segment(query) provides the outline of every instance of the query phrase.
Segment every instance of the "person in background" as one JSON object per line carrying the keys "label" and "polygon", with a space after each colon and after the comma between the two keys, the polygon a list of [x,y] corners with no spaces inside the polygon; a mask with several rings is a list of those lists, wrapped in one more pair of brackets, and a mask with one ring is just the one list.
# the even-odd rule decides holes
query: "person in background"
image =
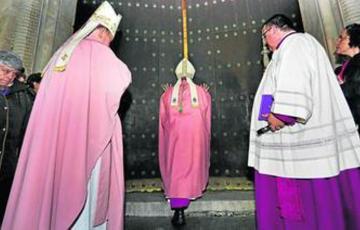
{"label": "person in background", "polygon": [[122,131],[120,119],[117,113],[120,103],[121,96],[131,81],[131,74],[127,66],[120,60],[116,56],[109,46],[115,35],[122,16],[117,14],[108,1],[104,1],[93,14],[83,27],[65,42],[55,54],[45,69],[40,89],[36,98],[23,144],[15,177],[1,230],[28,229],[48,229],[57,230],[98,229],[121,230],[124,226],[124,183],[123,160]]}
{"label": "person in background", "polygon": [[19,56],[12,52],[2,50],[0,53],[0,145],[0,224],[1,224],[13,179],[23,138],[31,111],[34,98],[34,93],[28,86],[18,81],[18,76],[22,74],[23,64]]}
{"label": "person in background", "polygon": [[26,82],[35,92],[36,93],[38,92],[40,85],[41,79],[42,81],[41,73],[32,73],[34,74],[30,74],[27,79]]}
{"label": "person in background", "polygon": [[336,54],[338,55],[347,56],[348,58],[342,65],[338,74],[337,74],[339,83],[340,83],[344,94],[350,108],[355,121],[359,126],[360,122],[360,24],[355,23],[345,27],[341,32],[337,40],[336,47]]}
{"label": "person in background", "polygon": [[[356,126],[345,98],[337,81],[332,66],[324,49],[314,37],[306,33],[299,33],[294,30],[292,21],[286,16],[279,14],[273,16],[264,23],[262,29],[263,38],[273,53],[272,58],[265,71],[255,97],[251,119],[249,153],[248,166],[255,168],[255,189],[256,219],[257,229],[322,229],[333,230],[360,229],[360,197],[358,193],[360,186],[360,141]],[[262,119],[261,109],[263,102],[269,95],[273,98],[269,102],[270,111],[266,120]],[[268,125],[272,132],[268,132],[258,135],[256,131]],[[290,126],[284,117],[295,120]]]}

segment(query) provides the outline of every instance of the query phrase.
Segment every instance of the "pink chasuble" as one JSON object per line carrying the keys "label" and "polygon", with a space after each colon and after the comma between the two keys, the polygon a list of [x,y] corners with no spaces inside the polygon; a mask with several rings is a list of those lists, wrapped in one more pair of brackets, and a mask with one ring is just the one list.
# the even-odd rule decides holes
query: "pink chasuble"
{"label": "pink chasuble", "polygon": [[107,221],[107,228],[116,230],[123,229],[124,178],[123,171],[123,150],[121,124],[117,112],[122,94],[131,82],[131,75],[126,65],[119,60],[108,46],[90,39],[84,39],[76,48],[67,67],[64,72],[53,72],[52,64],[46,72],[35,101],[21,151],[16,173],[2,226],[3,230],[25,229],[48,230],[60,230],[69,229],[79,215],[86,201],[88,181],[98,159],[102,158],[99,181],[95,219],[93,221],[94,226]]}
{"label": "pink chasuble", "polygon": [[191,104],[190,88],[187,82],[183,81],[179,91],[179,105],[182,104],[182,112],[178,112],[180,108],[171,106],[171,98],[173,87],[168,88],[161,97],[160,105],[159,134],[159,164],[166,198],[185,198],[194,199],[201,196],[207,185],[210,165],[210,146],[211,124],[211,98],[209,93],[200,86],[196,86],[199,102],[199,108],[193,108]]}

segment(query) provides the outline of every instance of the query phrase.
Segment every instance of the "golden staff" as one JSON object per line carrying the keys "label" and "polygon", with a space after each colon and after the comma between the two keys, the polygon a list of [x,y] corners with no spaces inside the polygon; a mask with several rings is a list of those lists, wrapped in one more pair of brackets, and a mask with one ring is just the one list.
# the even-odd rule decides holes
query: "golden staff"
{"label": "golden staff", "polygon": [[[183,58],[181,62],[179,64],[176,72],[181,71],[181,72],[183,76],[187,76],[190,74],[187,74],[189,71],[195,73],[195,70],[193,66],[189,61],[188,52],[188,38],[187,19],[187,5],[186,0],[182,0],[182,12],[183,38]],[[193,76],[192,74],[192,76],[191,79]]]}
{"label": "golden staff", "polygon": [[186,0],[182,0],[182,13],[183,31],[183,57],[184,59],[188,59],[188,36],[187,31],[188,33],[187,26],[187,9]]}

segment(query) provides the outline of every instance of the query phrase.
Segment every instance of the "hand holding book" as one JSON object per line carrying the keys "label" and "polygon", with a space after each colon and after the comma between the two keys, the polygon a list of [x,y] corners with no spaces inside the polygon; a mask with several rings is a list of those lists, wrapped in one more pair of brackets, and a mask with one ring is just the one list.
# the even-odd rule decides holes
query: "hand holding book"
{"label": "hand holding book", "polygon": [[256,131],[258,136],[263,134],[271,130],[274,131],[279,130],[285,126],[286,125],[294,125],[296,121],[296,118],[294,117],[289,116],[280,114],[275,114],[271,112],[271,107],[273,102],[273,98],[272,95],[262,95],[262,99],[261,102],[259,115],[258,119],[260,120],[264,120],[268,121],[268,125]]}

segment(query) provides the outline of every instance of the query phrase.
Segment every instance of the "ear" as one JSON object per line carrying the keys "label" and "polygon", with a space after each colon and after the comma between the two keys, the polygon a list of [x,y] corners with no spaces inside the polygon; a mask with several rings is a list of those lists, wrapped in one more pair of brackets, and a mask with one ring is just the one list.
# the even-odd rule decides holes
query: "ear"
{"label": "ear", "polygon": [[106,40],[110,39],[110,43],[112,41],[114,37],[113,36],[109,30],[105,28],[103,28],[101,32],[101,37],[102,39],[106,39]]}
{"label": "ear", "polygon": [[99,34],[98,32],[99,36],[99,38],[102,39],[105,37],[105,30],[106,32],[105,28],[101,27],[99,30]]}
{"label": "ear", "polygon": [[272,24],[270,31],[268,32],[273,34],[274,34],[274,33],[279,31],[279,28],[273,25]]}

